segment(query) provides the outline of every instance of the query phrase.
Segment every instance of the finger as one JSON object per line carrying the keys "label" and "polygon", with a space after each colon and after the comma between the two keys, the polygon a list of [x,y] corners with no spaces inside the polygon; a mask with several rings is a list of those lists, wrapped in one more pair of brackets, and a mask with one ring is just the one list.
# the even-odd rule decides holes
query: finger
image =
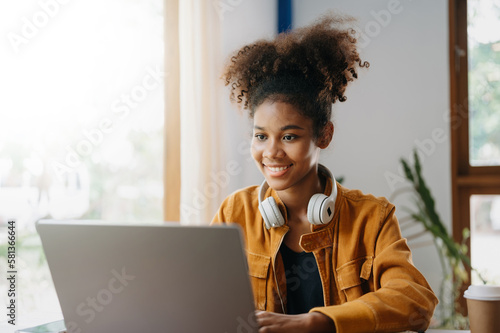
{"label": "finger", "polygon": [[256,316],[261,316],[266,313],[266,311],[258,310],[256,310],[255,313]]}
{"label": "finger", "polygon": [[256,313],[256,318],[259,325],[260,326],[262,327],[271,325],[273,322],[273,314],[269,312],[263,311],[259,311],[261,312]]}
{"label": "finger", "polygon": [[256,311],[255,314],[258,319],[263,319],[271,317],[275,315],[275,314],[270,312],[264,311]]}
{"label": "finger", "polygon": [[261,325],[258,330],[259,333],[272,333],[279,332],[279,330],[277,326],[274,323],[270,322],[265,325]]}

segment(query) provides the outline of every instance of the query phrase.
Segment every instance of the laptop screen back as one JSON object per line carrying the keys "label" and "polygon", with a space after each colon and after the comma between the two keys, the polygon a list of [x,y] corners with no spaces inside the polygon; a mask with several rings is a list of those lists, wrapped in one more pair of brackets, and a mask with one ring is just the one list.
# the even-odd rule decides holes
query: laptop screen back
{"label": "laptop screen back", "polygon": [[37,226],[69,333],[150,332],[172,332],[181,333],[206,332],[210,333],[241,332],[257,332],[252,294],[240,230],[235,226],[209,227],[182,226],[178,224],[146,225],[116,225],[99,223],[40,221]]}

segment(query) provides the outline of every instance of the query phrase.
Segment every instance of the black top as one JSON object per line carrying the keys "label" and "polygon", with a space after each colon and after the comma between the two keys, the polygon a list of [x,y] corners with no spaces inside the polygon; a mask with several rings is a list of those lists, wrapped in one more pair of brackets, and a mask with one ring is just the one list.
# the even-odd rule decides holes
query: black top
{"label": "black top", "polygon": [[290,249],[283,243],[280,249],[284,264],[287,288],[287,314],[294,314],[307,313],[312,308],[320,306],[324,306],[322,285],[316,261],[313,253],[308,253],[304,252],[298,253]]}

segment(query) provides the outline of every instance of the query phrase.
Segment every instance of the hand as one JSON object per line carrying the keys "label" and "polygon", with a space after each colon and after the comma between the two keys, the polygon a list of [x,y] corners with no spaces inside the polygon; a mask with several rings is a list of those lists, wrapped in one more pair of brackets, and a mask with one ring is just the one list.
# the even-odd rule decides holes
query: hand
{"label": "hand", "polygon": [[328,332],[330,333],[335,332],[335,326],[332,320],[328,317],[318,312],[314,312],[295,315],[288,315],[262,311],[256,311],[256,315],[257,321],[260,327],[259,329],[259,333],[278,333],[282,332],[287,333],[307,333],[305,332],[314,333]]}

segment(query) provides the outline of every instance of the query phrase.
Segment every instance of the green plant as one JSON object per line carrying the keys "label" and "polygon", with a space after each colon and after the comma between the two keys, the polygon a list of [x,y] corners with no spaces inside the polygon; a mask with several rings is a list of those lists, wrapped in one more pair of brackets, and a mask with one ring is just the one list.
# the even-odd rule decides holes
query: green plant
{"label": "green plant", "polygon": [[[439,326],[443,328],[460,329],[467,328],[468,324],[468,320],[457,311],[457,305],[456,301],[460,294],[460,287],[468,281],[468,276],[465,266],[466,266],[476,273],[483,283],[486,283],[485,279],[471,265],[470,259],[467,254],[468,248],[465,243],[471,234],[467,228],[462,231],[463,237],[462,243],[457,243],[449,233],[435,208],[435,201],[422,175],[422,168],[416,149],[413,154],[414,158],[414,164],[412,165],[404,159],[400,160],[404,170],[406,180],[410,182],[414,195],[414,209],[408,210],[410,219],[415,222],[421,224],[424,228],[425,232],[429,232],[433,237],[433,242],[437,250],[444,275],[439,292],[439,298],[441,303],[438,309],[441,322]],[[451,293],[451,302],[446,302],[445,291]],[[446,289],[451,286],[451,290]]]}

